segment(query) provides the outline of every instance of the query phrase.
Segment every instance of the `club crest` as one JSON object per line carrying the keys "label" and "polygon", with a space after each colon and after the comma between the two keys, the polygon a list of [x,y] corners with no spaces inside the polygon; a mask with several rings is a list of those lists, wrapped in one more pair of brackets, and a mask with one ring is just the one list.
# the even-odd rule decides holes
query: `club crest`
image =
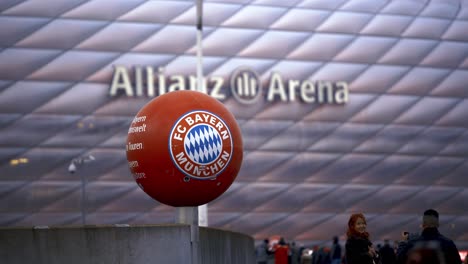
{"label": "club crest", "polygon": [[201,179],[214,179],[224,170],[231,160],[232,154],[232,140],[231,133],[224,121],[215,114],[205,111],[192,111],[179,118],[172,128],[169,141],[169,147],[171,158],[174,163],[180,171],[190,178]]}

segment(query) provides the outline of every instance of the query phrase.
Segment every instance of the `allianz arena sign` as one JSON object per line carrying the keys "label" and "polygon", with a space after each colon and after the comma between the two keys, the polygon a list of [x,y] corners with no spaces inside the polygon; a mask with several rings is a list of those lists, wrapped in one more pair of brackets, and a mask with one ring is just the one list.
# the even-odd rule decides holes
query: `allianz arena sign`
{"label": "allianz arena sign", "polygon": [[[348,84],[342,81],[336,82],[286,79],[282,77],[280,73],[276,72],[271,73],[266,85],[262,85],[259,75],[251,69],[246,67],[240,67],[231,74],[228,80],[219,76],[209,76],[204,79],[204,86],[202,91],[221,101],[226,100],[229,96],[233,96],[238,102],[245,104],[252,104],[262,99],[271,102],[277,101],[286,102],[300,101],[304,103],[333,104],[344,104],[348,102],[349,96]],[[172,91],[181,90],[197,90],[197,80],[196,76],[172,75],[166,75],[164,67],[160,67],[156,69],[150,66],[136,66],[131,70],[123,66],[116,66],[113,74],[111,86],[108,93],[112,97],[123,94],[129,97],[142,96],[155,97]]]}

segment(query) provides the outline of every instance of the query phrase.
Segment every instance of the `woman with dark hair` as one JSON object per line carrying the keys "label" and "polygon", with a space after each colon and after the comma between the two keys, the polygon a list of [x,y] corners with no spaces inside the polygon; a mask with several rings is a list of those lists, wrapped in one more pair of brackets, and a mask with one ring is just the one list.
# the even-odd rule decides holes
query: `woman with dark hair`
{"label": "woman with dark hair", "polygon": [[346,251],[346,258],[347,264],[372,264],[377,263],[377,254],[373,247],[371,242],[369,239],[369,234],[366,230],[366,219],[362,213],[358,213],[356,214],[352,214],[348,222],[347,239],[345,247]]}

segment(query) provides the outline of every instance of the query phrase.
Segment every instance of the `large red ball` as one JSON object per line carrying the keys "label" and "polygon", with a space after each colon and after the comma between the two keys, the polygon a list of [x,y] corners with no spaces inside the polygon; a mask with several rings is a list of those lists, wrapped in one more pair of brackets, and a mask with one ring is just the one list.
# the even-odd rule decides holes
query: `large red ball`
{"label": "large red ball", "polygon": [[137,114],[129,128],[126,146],[126,152],[130,170],[139,186],[150,196],[159,202],[172,206],[197,206],[210,202],[218,197],[228,189],[235,179],[240,169],[243,155],[243,143],[240,129],[232,113],[221,103],[215,99],[203,93],[196,91],[175,91],[157,97],[144,106]]}

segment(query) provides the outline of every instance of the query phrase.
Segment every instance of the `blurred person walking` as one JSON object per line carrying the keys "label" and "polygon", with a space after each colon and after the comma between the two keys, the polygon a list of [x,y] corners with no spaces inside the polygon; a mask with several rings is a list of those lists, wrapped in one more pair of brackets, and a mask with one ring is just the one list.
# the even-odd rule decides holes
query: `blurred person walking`
{"label": "blurred person walking", "polygon": [[311,264],[318,264],[318,259],[319,251],[320,247],[318,245],[314,245],[316,246],[313,246],[313,249],[311,257]]}
{"label": "blurred person walking", "polygon": [[346,253],[345,251],[346,261],[349,264],[374,264],[378,263],[378,255],[373,247],[372,243],[369,238],[369,234],[366,229],[367,225],[365,217],[361,212],[356,214],[352,214],[348,222],[347,239],[345,247]]}
{"label": "blurred person walking", "polygon": [[326,247],[327,246],[322,246],[318,251],[318,257],[316,263],[319,264],[331,264],[330,248]]}
{"label": "blurred person walking", "polygon": [[396,262],[396,256],[395,252],[388,239],[384,239],[384,244],[379,251],[380,261],[381,259],[381,264],[395,264]]}
{"label": "blurred person walking", "polygon": [[300,260],[301,253],[299,248],[297,246],[295,242],[294,241],[291,243],[290,252],[290,264],[299,264]]}
{"label": "blurred person walking", "polygon": [[278,243],[273,248],[273,250],[275,258],[275,264],[288,264],[289,248],[285,241],[283,237],[281,237]]}
{"label": "blurred person walking", "polygon": [[[428,209],[423,213],[422,222],[422,226],[423,230],[420,236],[408,239],[407,243],[403,243],[399,248],[397,254],[397,264],[405,264],[420,256],[425,256],[417,253],[420,252],[426,253],[428,251],[440,252],[442,256],[442,262],[446,264],[461,264],[461,259],[456,246],[453,241],[441,234],[438,229],[439,225],[439,213],[433,209]],[[409,257],[411,252],[415,253],[410,259]]]}
{"label": "blurred person walking", "polygon": [[339,239],[336,235],[334,238],[333,236],[333,242],[330,254],[331,260],[331,264],[341,264],[342,253],[342,249],[340,244],[339,243]]}
{"label": "blurred person walking", "polygon": [[268,258],[269,253],[270,255],[269,246],[269,239],[264,239],[262,243],[261,244],[257,246],[255,251],[256,255],[257,264],[267,264]]}

